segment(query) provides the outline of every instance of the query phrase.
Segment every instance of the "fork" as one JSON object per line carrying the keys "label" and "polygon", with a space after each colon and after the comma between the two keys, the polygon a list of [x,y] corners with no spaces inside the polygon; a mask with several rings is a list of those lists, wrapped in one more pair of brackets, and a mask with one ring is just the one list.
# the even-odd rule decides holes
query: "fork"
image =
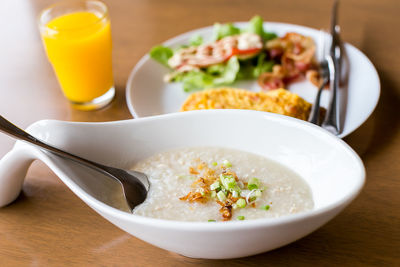
{"label": "fork", "polygon": [[323,89],[327,84],[329,80],[330,76],[330,72],[331,58],[326,52],[326,36],[324,31],[320,30],[319,40],[320,46],[319,45],[321,59],[320,60],[320,68],[319,72],[320,76],[322,79],[322,81],[318,89],[318,91],[308,119],[308,121],[314,124],[318,125],[321,123],[319,122],[320,116],[320,101]]}

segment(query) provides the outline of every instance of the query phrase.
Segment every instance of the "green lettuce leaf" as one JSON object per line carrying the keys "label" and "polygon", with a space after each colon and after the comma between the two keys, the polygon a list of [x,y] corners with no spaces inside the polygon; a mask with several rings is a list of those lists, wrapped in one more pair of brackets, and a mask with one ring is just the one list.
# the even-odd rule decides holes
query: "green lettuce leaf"
{"label": "green lettuce leaf", "polygon": [[264,40],[267,41],[277,38],[279,36],[275,33],[271,32],[264,32],[263,37]]}
{"label": "green lettuce leaf", "polygon": [[236,27],[231,23],[222,24],[218,23],[216,23],[214,24],[213,33],[213,40],[218,40],[227,36],[235,35],[240,33],[240,29]]}
{"label": "green lettuce leaf", "polygon": [[212,87],[213,85],[213,76],[206,73],[202,71],[190,71],[192,72],[185,73],[181,81],[183,82],[183,88],[185,92],[189,92],[203,89]]}
{"label": "green lettuce leaf", "polygon": [[239,73],[240,66],[238,58],[236,56],[232,56],[228,61],[225,66],[224,70],[221,72],[220,76],[217,76],[214,80],[214,84],[217,85],[230,84],[234,82],[236,78],[238,71]]}
{"label": "green lettuce leaf", "polygon": [[261,36],[262,38],[264,33],[263,25],[263,21],[261,17],[259,16],[254,16],[249,22],[245,30],[244,31],[249,33],[253,33]]}
{"label": "green lettuce leaf", "polygon": [[259,35],[266,41],[277,38],[277,36],[275,33],[269,32],[264,31],[263,24],[263,20],[259,15],[255,16],[249,21],[248,25],[244,31],[246,32],[258,34]]}
{"label": "green lettuce leaf", "polygon": [[150,52],[150,57],[162,64],[168,67],[169,67],[168,63],[168,59],[173,56],[173,51],[171,48],[163,46],[156,46],[152,48]]}
{"label": "green lettuce leaf", "polygon": [[231,57],[226,64],[220,64],[211,66],[204,71],[193,71],[183,74],[180,79],[183,83],[183,88],[185,92],[189,92],[218,86],[223,85],[231,84],[235,81],[240,68],[240,65],[237,57]]}
{"label": "green lettuce leaf", "polygon": [[254,68],[253,73],[253,78],[258,78],[262,73],[267,72],[271,72],[275,62],[271,60],[265,61],[266,55],[267,54],[263,53],[259,55],[258,59],[257,64]]}
{"label": "green lettuce leaf", "polygon": [[215,64],[217,65],[212,65],[207,68],[206,71],[208,74],[215,75],[221,75],[224,71],[226,67],[226,64]]}
{"label": "green lettuce leaf", "polygon": [[189,45],[192,46],[198,46],[202,44],[203,42],[203,37],[199,35],[193,35],[189,40]]}
{"label": "green lettuce leaf", "polygon": [[265,53],[261,53],[255,58],[250,59],[243,61],[240,62],[240,69],[237,75],[237,79],[255,79],[259,77],[259,75],[265,72],[271,72],[275,62],[270,60],[264,60],[266,59],[266,55]]}

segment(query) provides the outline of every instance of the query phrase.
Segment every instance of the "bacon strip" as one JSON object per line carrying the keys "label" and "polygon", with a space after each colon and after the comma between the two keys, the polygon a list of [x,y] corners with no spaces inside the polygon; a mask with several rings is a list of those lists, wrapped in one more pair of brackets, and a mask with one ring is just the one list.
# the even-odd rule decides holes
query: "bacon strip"
{"label": "bacon strip", "polygon": [[[259,76],[258,81],[259,85],[265,90],[284,88],[291,82],[302,76],[305,76],[309,70],[316,69],[316,65],[313,59],[316,48],[314,41],[310,38],[294,32],[291,32],[282,37],[266,42],[266,48],[269,53],[271,58],[280,63],[280,64],[274,66],[272,73],[264,73]],[[313,82],[315,80],[309,80]]]}

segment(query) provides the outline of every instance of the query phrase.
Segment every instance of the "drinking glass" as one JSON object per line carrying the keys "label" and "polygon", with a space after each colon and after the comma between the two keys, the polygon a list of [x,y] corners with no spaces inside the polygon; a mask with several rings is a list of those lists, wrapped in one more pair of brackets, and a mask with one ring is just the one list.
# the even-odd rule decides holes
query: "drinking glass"
{"label": "drinking glass", "polygon": [[84,0],[80,1],[67,1],[58,3],[42,11],[39,17],[39,26],[41,35],[48,58],[52,65],[63,92],[74,108],[85,110],[91,110],[103,107],[112,101],[115,94],[114,84],[112,70],[112,43],[111,36],[110,21],[107,8],[105,4],[96,0]]}

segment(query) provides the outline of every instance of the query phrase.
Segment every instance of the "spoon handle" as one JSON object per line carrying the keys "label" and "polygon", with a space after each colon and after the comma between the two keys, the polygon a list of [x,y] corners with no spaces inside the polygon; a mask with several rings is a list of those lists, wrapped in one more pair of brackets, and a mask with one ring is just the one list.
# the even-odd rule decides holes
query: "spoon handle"
{"label": "spoon handle", "polygon": [[[95,170],[119,182],[122,187],[125,199],[130,211],[131,211],[138,205],[145,201],[150,184],[149,184],[147,176],[143,173],[133,171],[129,171],[100,164],[72,154],[52,146],[36,138],[13,124],[0,115],[0,131],[15,138],[29,143],[39,147],[47,152],[75,162]],[[0,204],[2,203],[0,198]]]}
{"label": "spoon handle", "polygon": [[58,155],[59,156],[66,158],[82,164],[88,167],[97,169],[103,173],[108,173],[104,170],[105,166],[80,157],[59,149],[52,146],[36,138],[18,127],[0,115],[0,131],[10,136],[23,141],[30,143],[43,149],[49,151]]}

